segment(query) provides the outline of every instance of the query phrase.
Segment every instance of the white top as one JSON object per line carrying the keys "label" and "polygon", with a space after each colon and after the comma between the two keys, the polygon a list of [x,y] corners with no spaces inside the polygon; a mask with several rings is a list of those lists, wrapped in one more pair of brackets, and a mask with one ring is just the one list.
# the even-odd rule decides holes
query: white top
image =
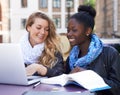
{"label": "white top", "polygon": [[28,38],[29,36],[28,32],[27,34],[24,35],[20,41],[21,46],[23,54],[24,59],[24,63],[27,64],[37,63],[38,61],[38,59],[41,55],[44,49],[44,43],[38,44],[33,47],[31,45]]}

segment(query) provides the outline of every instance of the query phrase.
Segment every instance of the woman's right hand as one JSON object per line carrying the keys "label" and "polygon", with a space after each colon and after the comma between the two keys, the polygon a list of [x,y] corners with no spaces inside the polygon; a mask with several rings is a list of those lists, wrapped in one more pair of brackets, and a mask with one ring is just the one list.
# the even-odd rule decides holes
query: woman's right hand
{"label": "woman's right hand", "polygon": [[34,63],[32,64],[27,66],[26,69],[27,76],[31,76],[32,75],[36,72],[41,75],[43,76],[46,75],[47,71],[47,68],[41,64],[38,64]]}
{"label": "woman's right hand", "polygon": [[37,73],[38,64],[33,63],[33,64],[28,65],[26,68],[27,77],[28,76],[32,76],[36,71]]}

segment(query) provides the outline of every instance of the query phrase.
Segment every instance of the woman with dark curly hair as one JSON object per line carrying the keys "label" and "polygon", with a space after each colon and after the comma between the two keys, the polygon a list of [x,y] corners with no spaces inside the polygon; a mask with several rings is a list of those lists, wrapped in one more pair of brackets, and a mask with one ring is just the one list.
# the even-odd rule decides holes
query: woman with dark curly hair
{"label": "woman with dark curly hair", "polygon": [[78,13],[76,13],[70,17],[70,19],[68,23],[67,34],[67,36],[72,47],[72,49],[68,58],[67,57],[66,66],[66,73],[72,73],[79,72],[83,70],[87,70],[89,69],[94,71],[100,75],[104,80],[111,88],[111,89],[100,91],[96,92],[97,95],[119,95],[120,93],[120,56],[117,50],[114,48],[103,44],[97,35],[96,35],[92,32],[94,28],[95,23],[94,19],[96,15],[96,13],[95,9],[90,6],[82,5],[80,5],[78,9]]}

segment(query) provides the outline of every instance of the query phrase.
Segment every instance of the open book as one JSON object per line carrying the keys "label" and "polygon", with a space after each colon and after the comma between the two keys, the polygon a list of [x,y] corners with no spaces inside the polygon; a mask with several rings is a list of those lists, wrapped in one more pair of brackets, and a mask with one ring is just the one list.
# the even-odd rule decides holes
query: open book
{"label": "open book", "polygon": [[107,89],[108,89],[112,88],[106,84],[102,78],[102,76],[101,78],[98,74],[91,70],[86,70],[84,71],[71,74],[62,74],[62,75],[50,78],[44,79],[41,80],[41,83],[50,84],[56,84],[58,85],[65,86],[69,84],[75,84],[85,88],[85,89],[89,89],[88,90],[93,92],[95,91]]}

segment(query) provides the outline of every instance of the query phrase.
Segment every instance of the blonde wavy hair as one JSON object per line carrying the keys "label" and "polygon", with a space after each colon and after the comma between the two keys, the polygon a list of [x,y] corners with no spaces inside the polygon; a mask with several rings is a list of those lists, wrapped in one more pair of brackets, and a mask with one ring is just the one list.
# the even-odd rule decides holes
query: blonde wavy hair
{"label": "blonde wavy hair", "polygon": [[34,22],[36,18],[41,18],[47,21],[48,21],[49,29],[48,35],[45,41],[45,48],[42,54],[39,59],[39,64],[43,64],[44,66],[52,68],[56,63],[57,62],[56,53],[59,53],[57,52],[61,53],[60,43],[60,39],[56,32],[56,28],[53,22],[48,16],[41,12],[36,12],[32,14],[31,14],[28,19],[26,23],[26,29],[28,32],[27,27],[32,25]]}

